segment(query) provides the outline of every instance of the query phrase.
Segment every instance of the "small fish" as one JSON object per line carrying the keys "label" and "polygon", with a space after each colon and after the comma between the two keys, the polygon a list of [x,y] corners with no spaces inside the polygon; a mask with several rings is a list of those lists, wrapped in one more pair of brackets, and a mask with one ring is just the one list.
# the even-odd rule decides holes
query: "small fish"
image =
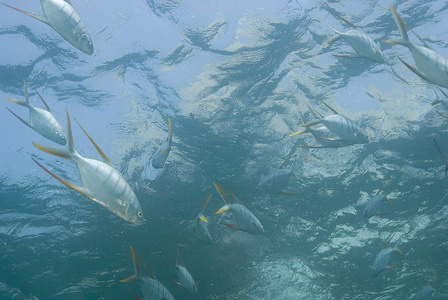
{"label": "small fish", "polygon": [[136,196],[129,184],[118,171],[113,164],[82,127],[78,124],[103,158],[104,162],[97,160],[83,157],[76,151],[73,140],[69,115],[67,110],[67,129],[68,149],[63,149],[48,147],[33,143],[36,147],[45,152],[71,160],[75,162],[80,176],[81,186],[77,186],[62,179],[51,172],[33,159],[36,163],[48,173],[59,181],[82,195],[87,197],[128,222],[140,225],[144,223],[143,214],[140,205]]}
{"label": "small fish", "polygon": [[213,195],[209,195],[203,204],[199,213],[196,219],[196,223],[197,239],[201,242],[205,244],[212,244],[212,239],[209,231],[207,225],[208,221],[205,217],[203,213],[204,210],[209,201],[212,196]]}
{"label": "small fish", "polygon": [[61,145],[66,145],[66,139],[65,134],[61,125],[57,121],[48,105],[37,91],[36,92],[44,104],[46,108],[46,110],[32,106],[30,103],[29,97],[25,80],[24,81],[25,97],[25,101],[18,100],[5,97],[5,99],[11,102],[27,107],[29,110],[29,123],[8,109],[11,113],[26,125],[38,133],[46,138],[51,140]]}
{"label": "small fish", "polygon": [[178,244],[176,263],[176,269],[178,276],[178,281],[175,283],[184,288],[189,292],[196,295],[198,292],[197,285],[189,271],[186,269],[180,255],[179,250],[179,246]]}
{"label": "small fish", "polygon": [[350,22],[337,14],[327,9],[326,10],[334,16],[340,19],[349,25],[354,28],[345,32],[340,32],[331,26],[328,26],[334,31],[335,35],[329,40],[328,44],[331,44],[335,42],[340,39],[344,40],[354,49],[357,54],[339,55],[334,55],[338,57],[349,58],[366,58],[374,62],[380,63],[384,63],[384,57],[381,51],[379,42],[375,43],[369,36],[355,25]]}
{"label": "small fish", "polygon": [[343,141],[348,142],[354,144],[364,144],[369,142],[369,138],[359,126],[351,120],[344,116],[340,114],[335,110],[323,101],[319,99],[322,103],[328,107],[334,114],[323,118],[316,113],[307,103],[305,100],[303,100],[313,115],[317,120],[313,121],[307,123],[302,125],[302,127],[308,127],[322,123],[323,124],[339,138],[337,139],[328,138],[320,137],[320,138],[332,141]]}
{"label": "small fish", "polygon": [[434,142],[436,147],[442,156],[445,162],[445,176],[448,172],[448,160],[444,153],[442,151],[435,139],[434,137],[433,140]]}
{"label": "small fish", "polygon": [[247,209],[237,197],[227,189],[225,190],[228,192],[239,202],[237,203],[231,203],[225,194],[222,187],[213,182],[212,182],[215,187],[223,200],[224,200],[225,204],[222,208],[218,210],[215,214],[220,214],[229,210],[232,210],[234,216],[238,225],[238,226],[227,224],[222,224],[228,227],[243,231],[253,234],[260,234],[264,232],[264,229],[262,225],[255,215]]}
{"label": "small fish", "polygon": [[[431,284],[427,284],[417,295],[417,299],[420,300],[426,300],[430,299],[433,295],[435,291],[435,289]],[[436,281],[436,273],[437,271],[434,272],[433,280],[433,284],[435,287]]]}
{"label": "small fish", "polygon": [[[385,199],[389,204],[393,204],[392,203],[385,195],[381,195],[380,193],[382,189],[382,187],[370,200],[367,204],[364,210],[363,214],[365,218],[369,218],[375,215],[385,215],[384,211],[383,213],[382,204]],[[389,184],[388,189],[389,189],[392,178],[391,178],[389,182]]]}
{"label": "small fish", "polygon": [[[144,276],[141,276],[139,269],[138,259],[132,247],[130,246],[131,251],[132,255],[135,273],[133,276],[127,278],[119,281],[122,282],[134,282],[139,281],[143,295],[145,300],[174,300],[174,298],[167,288],[161,283],[156,279],[154,275],[148,267],[142,262],[145,266],[153,278]],[[137,297],[133,295],[136,299]]]}
{"label": "small fish", "polygon": [[391,10],[396,24],[400,32],[401,38],[390,40],[384,40],[383,42],[402,45],[409,48],[414,58],[417,68],[417,69],[407,63],[400,58],[401,61],[413,72],[425,80],[444,87],[448,87],[448,60],[444,57],[433,50],[426,45],[424,46],[417,45],[411,42],[409,38],[404,24],[397,12],[392,6],[388,6]]}
{"label": "small fish", "polygon": [[[354,144],[347,141],[340,140],[342,139],[336,135],[331,131],[324,125],[322,125],[316,128],[311,127],[307,127],[302,131],[294,133],[289,135],[290,137],[299,135],[307,133],[311,133],[315,139],[321,146],[298,146],[301,148],[336,148],[349,146]],[[299,111],[302,120],[304,124],[308,123],[300,110]],[[323,118],[323,116],[319,114],[320,117]]]}
{"label": "small fish", "polygon": [[296,146],[288,156],[279,168],[270,172],[268,175],[264,176],[258,184],[257,188],[265,193],[269,193],[274,194],[280,193],[288,195],[294,195],[296,194],[285,191],[285,189],[292,175],[294,175],[298,180],[298,178],[293,169],[284,168],[285,165],[291,157],[295,152]]}
{"label": "small fish", "polygon": [[61,35],[66,40],[81,51],[87,54],[91,55],[94,49],[90,35],[83,21],[69,0],[40,0],[43,14],[42,16],[36,15],[3,3],[6,6],[32,17],[48,25]]}
{"label": "small fish", "polygon": [[374,278],[377,278],[381,272],[387,269],[391,269],[397,267],[400,263],[395,264],[393,265],[389,265],[390,259],[391,259],[391,255],[396,252],[397,253],[401,255],[402,255],[402,252],[397,248],[396,247],[392,248],[387,248],[394,235],[393,233],[392,235],[388,241],[381,251],[380,251],[375,260],[372,269],[372,274]]}
{"label": "small fish", "polygon": [[156,152],[152,161],[152,166],[157,169],[163,168],[171,149],[172,137],[172,125],[170,119],[167,119],[167,123],[169,130],[168,136],[167,139],[160,147]]}

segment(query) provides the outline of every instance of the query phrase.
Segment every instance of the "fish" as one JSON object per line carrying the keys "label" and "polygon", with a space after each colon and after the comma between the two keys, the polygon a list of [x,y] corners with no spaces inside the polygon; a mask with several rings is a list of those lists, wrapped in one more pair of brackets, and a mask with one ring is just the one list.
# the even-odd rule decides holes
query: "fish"
{"label": "fish", "polygon": [[9,5],[4,3],[2,4],[36,19],[48,25],[58,33],[67,41],[82,52],[90,55],[93,53],[94,49],[91,37],[82,19],[72,4],[70,0],[40,0],[42,11],[42,16],[31,13]]}
{"label": "fish", "polygon": [[166,140],[160,147],[156,152],[152,161],[152,166],[157,169],[163,168],[171,149],[172,139],[172,125],[170,119],[167,119],[167,123],[169,131],[168,136]]}
{"label": "fish", "polygon": [[441,103],[448,111],[448,96],[442,89],[438,88],[440,91],[444,96],[444,98],[440,98],[436,92],[434,89],[434,91],[436,95],[437,99],[432,102],[431,103],[432,106],[437,105],[435,104]]}
{"label": "fish", "polygon": [[393,7],[389,5],[391,11],[396,24],[400,32],[401,38],[390,40],[383,40],[383,42],[402,45],[408,47],[412,54],[417,68],[415,68],[401,59],[399,58],[402,63],[421,78],[427,81],[444,87],[448,87],[448,60],[444,57],[426,45],[425,46],[417,45],[411,42],[408,35],[404,24],[397,12]]}
{"label": "fish", "polygon": [[205,244],[212,244],[212,238],[208,229],[207,225],[208,221],[205,217],[203,213],[204,210],[209,201],[212,196],[212,193],[211,195],[207,197],[201,208],[200,212],[198,215],[196,219],[196,223],[197,239],[201,242]]}
{"label": "fish", "polygon": [[[134,266],[135,274],[127,278],[119,281],[124,283],[131,282],[140,282],[141,289],[145,300],[174,300],[173,296],[167,288],[160,282],[156,278],[149,268],[142,262],[152,277],[142,276],[139,269],[138,258],[133,249],[131,245],[130,247]],[[137,297],[133,295],[136,299]]]}
{"label": "fish", "polygon": [[304,127],[308,127],[322,123],[323,124],[338,137],[337,139],[333,138],[328,138],[320,137],[320,138],[332,141],[343,141],[348,142],[354,144],[365,144],[369,142],[369,138],[359,126],[354,122],[348,118],[340,114],[330,106],[323,101],[319,99],[322,103],[328,107],[334,114],[323,118],[316,113],[308,104],[305,100],[303,100],[313,115],[317,120],[312,121],[300,126]]}
{"label": "fish", "polygon": [[435,139],[434,137],[433,140],[435,144],[436,147],[442,156],[443,160],[444,158],[445,164],[445,176],[448,172],[448,160],[444,153],[442,151]]}
{"label": "fish", "polygon": [[[430,284],[427,285],[419,291],[416,298],[419,300],[426,300],[430,299],[433,295],[435,291],[435,288]],[[436,275],[437,271],[435,271],[433,277],[433,284],[435,287],[436,281]]]}
{"label": "fish", "polygon": [[175,283],[184,288],[189,292],[195,295],[198,293],[197,285],[189,271],[186,269],[180,255],[179,250],[179,246],[178,244],[176,263],[176,270],[178,277],[178,281],[175,281]]}
{"label": "fish", "polygon": [[380,45],[379,42],[375,43],[367,34],[355,25],[350,22],[344,18],[333,12],[327,9],[326,10],[334,16],[340,19],[349,25],[354,28],[345,32],[341,32],[329,25],[328,26],[333,30],[335,34],[328,42],[329,45],[341,39],[345,40],[355,51],[357,54],[335,55],[336,57],[349,58],[366,58],[377,63],[381,63],[385,62],[383,54],[380,49]]}
{"label": "fish", "polygon": [[23,106],[27,107],[29,111],[29,122],[26,121],[7,108],[10,112],[22,122],[29,127],[41,135],[50,140],[61,145],[66,145],[66,139],[64,131],[61,125],[56,119],[53,114],[50,108],[41,96],[35,89],[35,91],[38,95],[45,106],[46,110],[36,107],[30,104],[29,96],[27,90],[27,85],[24,79],[25,101],[5,97],[5,99],[13,103]]}
{"label": "fish", "polygon": [[48,147],[33,143],[37,148],[47,153],[71,160],[75,162],[80,176],[81,186],[77,186],[64,180],[51,172],[34,159],[33,160],[43,169],[52,176],[65,185],[102,206],[119,217],[131,223],[138,225],[142,225],[144,221],[143,213],[138,200],[130,185],[119,172],[109,159],[82,127],[78,124],[83,131],[87,136],[103,159],[104,161],[82,157],[76,150],[73,139],[69,114],[67,109],[67,149]]}
{"label": "fish", "polygon": [[218,210],[215,214],[220,214],[229,210],[232,211],[238,225],[238,226],[227,224],[221,223],[221,224],[231,228],[247,232],[251,234],[260,234],[264,232],[264,228],[260,222],[254,214],[246,207],[242,203],[233,193],[226,189],[238,202],[236,203],[230,203],[230,202],[223,190],[224,188],[212,182],[218,192],[225,203],[225,205]]}
{"label": "fish", "polygon": [[261,179],[257,186],[258,189],[265,193],[275,194],[280,193],[287,195],[295,195],[295,193],[287,192],[285,189],[290,179],[293,174],[298,180],[298,178],[293,169],[284,168],[285,165],[291,157],[295,152],[296,147],[294,147],[293,152],[292,150],[288,156],[278,169],[272,171]]}
{"label": "fish", "polygon": [[397,267],[400,263],[395,264],[393,265],[389,265],[390,260],[393,253],[397,253],[401,255],[403,254],[396,246],[393,248],[388,247],[388,246],[394,235],[393,233],[383,248],[379,253],[376,258],[374,262],[374,264],[372,268],[372,274],[374,278],[377,278],[381,272],[387,269],[391,269]]}
{"label": "fish", "polygon": [[[336,135],[324,125],[322,123],[319,127],[315,128],[311,127],[307,127],[303,130],[289,135],[291,137],[307,133],[311,133],[315,139],[321,146],[298,146],[301,148],[336,148],[348,146],[353,145],[353,143],[347,141],[341,140],[341,138]],[[299,113],[304,124],[308,123],[299,108]],[[320,117],[323,118],[323,116],[319,114]]]}
{"label": "fish", "polygon": [[[391,202],[385,195],[381,195],[380,193],[382,189],[382,187],[369,201],[366,206],[364,210],[363,214],[365,218],[369,218],[375,215],[383,215],[385,214],[382,209],[382,204],[384,200],[388,202],[390,204],[392,204],[392,200]],[[392,177],[389,182],[389,184],[388,189],[390,186],[390,184],[392,180]]]}

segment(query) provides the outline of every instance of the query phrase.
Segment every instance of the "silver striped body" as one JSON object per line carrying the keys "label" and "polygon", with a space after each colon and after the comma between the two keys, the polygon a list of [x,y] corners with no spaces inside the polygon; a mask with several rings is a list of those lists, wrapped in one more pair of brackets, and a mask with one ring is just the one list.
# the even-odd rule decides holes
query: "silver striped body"
{"label": "silver striped body", "polygon": [[280,193],[284,191],[291,177],[294,173],[292,169],[285,168],[282,168],[271,171],[269,174],[262,178],[257,187],[262,191],[266,193]]}
{"label": "silver striped body", "polygon": [[426,80],[444,87],[448,87],[448,60],[444,57],[433,50],[426,47],[413,44],[409,42],[408,46],[412,53],[417,67],[422,74]]}
{"label": "silver striped body", "polygon": [[30,104],[28,107],[29,111],[29,123],[30,127],[38,133],[46,138],[51,140],[59,144],[64,145],[66,144],[66,140],[64,131],[60,123],[57,121],[52,113],[46,110],[39,108],[35,107]]}
{"label": "silver striped body", "polygon": [[189,292],[193,294],[197,294],[198,292],[197,286],[192,276],[188,270],[184,267],[180,265],[176,266],[178,277],[178,283]]}
{"label": "silver striped body", "polygon": [[205,222],[199,218],[204,215],[202,213],[202,212],[197,216],[196,223],[197,239],[201,242],[205,244],[212,244],[212,238],[208,229],[206,222]]}
{"label": "silver striped body", "polygon": [[379,63],[384,62],[384,58],[379,48],[379,44],[375,44],[375,42],[366,34],[362,30],[352,29],[345,32],[340,32],[333,29],[338,36],[346,41],[355,51],[359,56],[366,58]]}
{"label": "silver striped body", "polygon": [[229,204],[239,228],[242,230],[252,234],[260,234],[264,232],[264,229],[262,225],[255,215],[248,209],[243,205],[239,203]]}
{"label": "silver striped body", "polygon": [[[351,142],[347,141],[343,141],[340,137],[336,135],[325,126],[320,126],[316,128],[308,127],[306,127],[306,131],[312,134],[315,139],[322,147],[327,148],[336,148],[348,146],[354,144]],[[323,138],[331,139],[333,140],[327,140]]]}
{"label": "silver striped body", "polygon": [[364,210],[363,214],[365,218],[369,218],[375,215],[378,215],[384,212],[382,210],[383,205],[382,207],[383,201],[387,198],[383,195],[377,194],[372,197],[367,204]]}
{"label": "silver striped body", "polygon": [[372,268],[372,274],[374,278],[378,277],[381,272],[388,268],[392,253],[397,252],[398,254],[399,250],[395,248],[385,248],[380,251],[375,260],[374,264]]}
{"label": "silver striped body", "polygon": [[355,144],[364,144],[369,142],[368,138],[360,127],[355,123],[351,120],[339,114],[335,114],[324,118],[319,118],[319,121],[327,127],[331,131],[342,140],[348,142]]}
{"label": "silver striped body", "polygon": [[145,277],[139,276],[140,283],[142,292],[145,300],[174,300],[174,298],[167,288],[161,283],[157,280],[149,277]]}

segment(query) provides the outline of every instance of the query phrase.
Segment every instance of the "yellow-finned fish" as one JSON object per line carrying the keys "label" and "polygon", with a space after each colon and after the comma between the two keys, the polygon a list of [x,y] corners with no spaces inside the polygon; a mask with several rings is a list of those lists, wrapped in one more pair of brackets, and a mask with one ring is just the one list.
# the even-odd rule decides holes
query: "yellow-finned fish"
{"label": "yellow-finned fish", "polygon": [[69,0],[40,0],[43,16],[36,15],[3,3],[6,6],[16,10],[34,18],[48,25],[61,35],[64,39],[83,52],[90,55],[94,50],[92,41],[89,33],[84,23],[78,13]]}
{"label": "yellow-finned fish", "polygon": [[393,265],[389,265],[390,260],[393,253],[397,253],[401,255],[402,255],[402,252],[396,246],[393,248],[388,247],[388,246],[392,239],[394,235],[393,233],[383,248],[379,253],[376,258],[374,262],[374,264],[372,268],[372,274],[374,278],[378,277],[381,272],[387,269],[391,269],[396,267],[401,263],[398,263]]}
{"label": "yellow-finned fish", "polygon": [[104,162],[94,159],[86,158],[80,155],[75,149],[73,140],[69,115],[67,110],[67,143],[68,149],[63,149],[48,147],[33,143],[36,147],[45,152],[71,160],[75,162],[80,176],[81,186],[77,186],[62,179],[51,172],[33,159],[36,163],[52,176],[70,188],[98,203],[111,212],[127,221],[141,226],[144,222],[143,214],[138,200],[130,185],[118,171],[113,164],[82,127],[81,128],[95,147],[104,160]]}
{"label": "yellow-finned fish", "polygon": [[29,123],[20,117],[10,110],[9,111],[22,122],[38,133],[46,138],[51,140],[61,145],[66,145],[66,139],[65,134],[62,127],[58,121],[57,121],[48,105],[37,91],[36,92],[42,101],[46,108],[46,110],[32,106],[30,103],[29,97],[25,80],[24,81],[25,97],[25,101],[18,100],[5,97],[5,99],[13,103],[21,105],[27,107],[29,111]]}
{"label": "yellow-finned fish", "polygon": [[239,203],[231,203],[225,194],[222,187],[213,182],[212,182],[218,192],[225,203],[225,205],[214,214],[220,214],[229,210],[232,210],[234,216],[238,225],[238,226],[233,225],[229,224],[222,224],[229,227],[247,232],[251,234],[260,234],[264,232],[264,229],[262,225],[255,215],[247,208],[243,205],[241,201],[232,193],[226,189]]}
{"label": "yellow-finned fish", "polygon": [[197,239],[201,242],[205,244],[212,244],[212,238],[208,229],[207,225],[208,221],[205,217],[203,213],[204,210],[212,196],[212,194],[206,198],[196,219],[196,223]]}
{"label": "yellow-finned fish", "polygon": [[[143,295],[145,300],[174,300],[174,298],[167,288],[163,284],[159,282],[149,268],[142,262],[152,277],[141,276],[139,269],[138,258],[131,246],[130,246],[134,266],[135,274],[132,276],[119,281],[122,282],[132,282],[139,281]],[[132,295],[136,298],[138,297]]]}
{"label": "yellow-finned fish", "polygon": [[171,119],[167,119],[167,123],[169,131],[168,136],[166,140],[160,147],[156,152],[152,160],[152,166],[157,169],[163,168],[171,149],[172,139],[172,124],[170,120]]}
{"label": "yellow-finned fish", "polygon": [[409,38],[404,24],[397,12],[392,6],[389,6],[394,18],[396,24],[401,34],[401,38],[392,40],[384,40],[383,42],[403,45],[409,48],[414,58],[417,68],[417,69],[407,63],[400,58],[401,61],[411,70],[416,74],[427,81],[444,87],[448,87],[448,60],[444,57],[428,47],[427,45],[423,46],[417,45],[411,42]]}
{"label": "yellow-finned fish", "polygon": [[175,283],[184,288],[189,292],[195,295],[198,293],[197,285],[194,280],[191,274],[186,268],[184,264],[180,255],[179,249],[179,245],[178,244],[177,251],[176,266],[176,270],[178,277],[178,281],[175,281]]}

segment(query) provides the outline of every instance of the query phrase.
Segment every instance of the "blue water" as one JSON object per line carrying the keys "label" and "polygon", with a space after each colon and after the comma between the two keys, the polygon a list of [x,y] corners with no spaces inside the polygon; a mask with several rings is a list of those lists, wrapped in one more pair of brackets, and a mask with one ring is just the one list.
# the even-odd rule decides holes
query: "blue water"
{"label": "blue water", "polygon": [[[377,1],[353,5],[353,1],[310,2],[280,1],[136,1],[130,2],[72,1],[91,33],[95,49],[91,57],[77,50],[46,25],[1,5],[0,10],[0,96],[23,99],[23,79],[27,80],[32,104],[43,107],[33,88],[41,94],[65,129],[65,108],[70,111],[76,148],[84,157],[101,158],[73,120],[77,120],[115,164],[136,192],[147,221],[143,226],[132,225],[59,183],[36,165],[31,158],[35,158],[63,179],[80,184],[74,163],[39,151],[31,143],[52,144],[11,116],[6,107],[26,119],[26,108],[1,100],[0,119],[0,299],[133,299],[128,292],[142,297],[139,284],[118,282],[134,273],[129,244],[177,299],[412,299],[437,273],[436,294],[439,299],[448,299],[447,187],[443,160],[432,142],[433,136],[448,155],[447,121],[435,112],[448,113],[440,104],[432,108],[435,87],[408,70],[397,57],[414,64],[410,50],[398,45],[380,44],[387,62],[378,65],[365,59],[343,59],[332,56],[352,51],[346,43],[326,44],[332,33],[328,24],[341,31],[349,28],[321,8],[329,7],[365,30],[376,41],[399,36],[388,5],[396,7],[404,21],[446,58],[448,7],[443,1]],[[255,188],[262,177],[280,165],[295,145],[317,145],[311,136],[288,137],[301,128],[299,109],[312,119],[301,99],[305,99],[324,115],[330,112],[314,98],[318,96],[366,129],[371,143],[336,149],[302,150],[297,172],[300,180],[292,178],[287,188],[296,196],[262,194]],[[212,184],[212,180],[236,194],[261,222],[266,232],[258,236],[221,226],[219,222],[234,222],[230,213],[219,218],[213,215],[223,204]],[[392,257],[399,267],[385,271],[374,280],[370,267],[391,234],[403,255]],[[176,250],[179,243],[184,264],[198,283],[199,294],[193,297],[174,283]],[[393,204],[384,203],[385,215],[364,219],[362,214],[367,201],[393,176],[388,195]],[[173,147],[163,170],[152,169],[149,160],[167,136],[166,118],[173,122]],[[214,194],[205,211],[214,243],[205,246],[196,240],[195,219],[206,196]],[[40,14],[39,1],[15,1],[8,4]]]}

